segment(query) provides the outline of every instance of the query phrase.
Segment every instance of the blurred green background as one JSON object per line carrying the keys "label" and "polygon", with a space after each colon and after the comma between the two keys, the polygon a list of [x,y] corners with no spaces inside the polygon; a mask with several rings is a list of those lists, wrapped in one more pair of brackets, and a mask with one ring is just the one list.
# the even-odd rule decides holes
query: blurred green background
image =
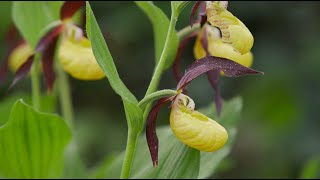
{"label": "blurred green background", "polygon": [[[251,2],[247,1],[237,2],[230,1],[228,9],[248,27],[254,36],[255,42],[252,51],[254,55],[254,61],[253,68],[265,72],[264,76],[247,76],[235,79],[221,78],[220,83],[223,98],[227,100],[235,96],[242,96],[244,101],[244,107],[236,143],[228,157],[214,177],[225,178],[299,178],[302,170],[308,160],[320,154],[320,121],[319,117],[320,97],[320,84],[318,79],[320,75],[320,2]],[[127,86],[139,100],[143,97],[152,75],[154,63],[154,47],[152,26],[146,15],[132,2],[111,2],[91,2],[92,9],[104,34],[120,75]],[[110,153],[121,151],[125,148],[127,130],[125,117],[121,100],[112,90],[107,80],[95,81],[79,81],[71,78],[72,93],[76,119],[76,132],[75,136],[81,149],[81,156],[88,167],[93,167],[103,160]],[[214,93],[204,75],[190,83],[189,90],[190,96],[195,100],[197,107],[203,107],[211,103],[214,97]],[[1,2],[0,9],[0,51],[2,55],[6,46],[3,42],[4,33],[11,20],[10,11],[11,2]],[[176,84],[171,69],[164,73],[159,89],[174,88]],[[183,69],[193,62],[193,39],[183,53],[181,67]],[[177,30],[187,26],[192,3],[180,15],[177,25]],[[169,109],[162,109],[159,115],[158,125],[169,124]],[[30,92],[30,83],[28,79],[14,87],[15,92]],[[169,16],[170,12],[170,2],[154,2]]]}

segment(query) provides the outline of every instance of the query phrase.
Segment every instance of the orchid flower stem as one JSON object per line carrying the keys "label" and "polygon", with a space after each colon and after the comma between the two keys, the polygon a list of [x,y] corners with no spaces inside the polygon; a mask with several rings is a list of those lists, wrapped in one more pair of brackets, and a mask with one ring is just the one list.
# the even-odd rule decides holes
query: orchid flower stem
{"label": "orchid flower stem", "polygon": [[74,118],[73,111],[72,100],[70,91],[69,80],[67,75],[64,71],[59,63],[57,63],[57,67],[58,79],[58,87],[59,95],[62,111],[63,116],[70,128],[73,129],[73,125]]}
{"label": "orchid flower stem", "polygon": [[[164,67],[167,57],[168,53],[170,50],[169,48],[173,38],[172,39],[173,34],[175,31],[175,26],[177,21],[178,15],[178,14],[174,8],[175,7],[171,6],[172,13],[171,14],[170,24],[169,26],[167,35],[164,47],[160,57],[160,59],[156,67],[152,78],[146,93],[145,96],[145,97],[154,92],[157,90],[160,79],[163,72]],[[149,103],[146,107],[142,109],[144,112],[144,118],[143,116],[144,123],[145,123],[147,115],[151,108],[151,103]]]}
{"label": "orchid flower stem", "polygon": [[134,157],[135,149],[137,143],[137,139],[138,135],[136,133],[132,133],[129,128],[128,132],[128,136],[126,148],[124,159],[122,167],[121,176],[120,174],[120,179],[128,179],[130,175],[131,167],[132,166]]}
{"label": "orchid flower stem", "polygon": [[182,29],[177,33],[180,40],[184,39],[186,37],[190,34],[194,32],[198,31],[202,28],[200,28],[200,23],[195,23],[197,24],[194,24],[192,28],[190,26],[186,26],[186,27]]}
{"label": "orchid flower stem", "polygon": [[[165,64],[166,58],[167,60],[168,53],[170,50],[169,48],[173,38],[172,38],[175,32],[175,27],[179,13],[172,4],[171,2],[171,17],[167,35],[164,47],[157,65],[156,65],[154,73],[146,93],[145,97],[153,93],[157,90],[158,86]],[[129,178],[132,164],[133,162],[135,149],[137,141],[137,138],[139,134],[131,132],[129,128],[128,132],[128,136],[126,150],[124,159],[120,178],[122,179]],[[151,103],[148,103],[146,108],[142,108],[142,111],[144,111],[143,124],[145,123],[146,119],[146,115],[150,111],[151,105]]]}
{"label": "orchid flower stem", "polygon": [[40,110],[41,106],[41,97],[40,93],[41,93],[40,87],[39,72],[39,65],[40,61],[39,54],[36,54],[32,66],[31,75],[32,93],[32,100],[33,106],[36,110]]}

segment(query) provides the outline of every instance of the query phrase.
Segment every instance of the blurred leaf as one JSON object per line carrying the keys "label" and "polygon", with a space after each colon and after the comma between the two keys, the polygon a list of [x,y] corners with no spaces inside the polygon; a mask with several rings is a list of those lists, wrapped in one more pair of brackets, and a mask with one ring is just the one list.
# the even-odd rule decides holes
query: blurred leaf
{"label": "blurred leaf", "polygon": [[13,107],[8,122],[0,128],[0,172],[7,178],[57,178],[61,176],[63,165],[63,153],[65,148],[71,137],[71,133],[63,119],[54,114],[42,113],[35,110],[21,100],[18,100]]}
{"label": "blurred leaf", "polygon": [[86,8],[86,28],[88,36],[91,42],[93,52],[96,59],[101,68],[104,72],[108,79],[111,86],[116,93],[121,96],[124,104],[127,119],[129,127],[132,127],[134,131],[139,132],[142,128],[142,111],[138,106],[138,102],[134,95],[127,88],[120,78],[115,65],[112,57],[98,24],[93,13],[89,3],[87,1]]}
{"label": "blurred leaf", "polygon": [[303,169],[300,176],[301,179],[315,179],[320,178],[320,156],[319,156],[311,158],[308,162],[307,162],[303,168]]}
{"label": "blurred leaf", "polygon": [[56,2],[38,1],[29,2],[21,1],[13,1],[12,17],[15,24],[26,41],[30,44],[33,49],[35,49],[37,44],[41,37],[50,29],[46,28],[53,22],[59,20],[58,14],[60,9],[59,7],[62,5],[61,1]]}
{"label": "blurred leaf", "polygon": [[[173,134],[169,126],[160,127],[157,131],[159,136],[159,161],[157,169],[153,167],[152,162],[146,140],[145,134],[139,138],[136,151],[131,174],[130,178],[135,178],[133,179],[142,178],[154,179],[157,178],[166,178],[170,179],[177,178],[195,178],[198,176],[199,170],[200,155],[198,150],[196,150],[185,145],[176,138]],[[109,167],[104,173],[103,178],[120,178],[121,167],[124,155],[124,151],[113,161]]]}
{"label": "blurred leaf", "polygon": [[[146,14],[150,20],[153,26],[154,35],[155,39],[155,49],[156,61],[157,63],[160,59],[161,54],[163,50],[167,35],[170,22],[168,18],[161,9],[154,5],[152,1],[135,1],[139,8],[143,10]],[[179,39],[177,33],[175,32],[173,36],[173,37],[169,53],[167,57],[166,64],[164,68],[167,69],[171,66],[175,58],[177,52],[179,41]]]}
{"label": "blurred leaf", "polygon": [[[17,100],[20,99],[24,99],[25,102],[29,104],[32,104],[32,99],[30,95],[25,93],[14,93],[16,94],[11,94],[3,99],[0,100],[0,126],[7,122],[9,119],[9,117],[12,107]],[[41,99],[41,104],[40,111],[43,112],[54,113],[56,109],[56,101],[55,97],[51,96],[42,96]]]}
{"label": "blurred leaf", "polygon": [[218,121],[221,125],[225,127],[228,132],[229,137],[227,142],[225,146],[219,150],[211,153],[207,152],[201,152],[200,171],[198,179],[203,179],[208,178],[213,175],[216,171],[221,162],[230,152],[235,140],[236,136],[236,128],[238,124],[240,119],[240,115],[242,108],[242,99],[239,96],[223,103],[222,111],[220,120],[216,115],[214,102],[207,107],[199,110],[199,111],[205,114],[209,117]]}
{"label": "blurred leaf", "polygon": [[64,157],[64,161],[63,178],[67,179],[82,178],[88,178],[88,171],[83,161],[80,157],[79,147],[77,145],[74,139],[67,147],[65,151]]}

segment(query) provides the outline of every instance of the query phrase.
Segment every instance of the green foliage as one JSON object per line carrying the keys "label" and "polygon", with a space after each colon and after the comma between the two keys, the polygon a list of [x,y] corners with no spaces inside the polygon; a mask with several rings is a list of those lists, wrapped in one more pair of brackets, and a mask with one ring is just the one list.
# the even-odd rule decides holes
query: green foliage
{"label": "green foliage", "polygon": [[111,86],[116,93],[121,96],[124,104],[127,119],[128,123],[128,126],[133,128],[133,130],[137,132],[141,131],[142,127],[142,111],[138,106],[138,102],[134,95],[127,88],[120,78],[110,52],[103,36],[100,29],[89,3],[87,1],[86,12],[86,28],[88,36],[91,42],[93,52],[96,59],[101,68],[104,72]]}
{"label": "green foliage", "polygon": [[50,29],[46,28],[53,25],[50,24],[55,21],[59,20],[59,10],[62,4],[62,1],[52,2],[43,1],[39,2],[33,2],[17,1],[13,2],[12,11],[12,17],[15,24],[18,29],[21,33],[24,39],[30,44],[34,50],[36,46],[41,37]]}
{"label": "green foliage", "polygon": [[320,156],[316,156],[308,160],[308,161],[303,168],[300,177],[302,179],[315,179],[320,178]]}
{"label": "green foliage", "polygon": [[[228,132],[229,136],[228,142],[226,144],[223,148],[215,152],[207,153],[209,152],[200,152],[197,150],[190,148],[179,141],[172,132],[169,126],[157,128],[157,132],[159,140],[159,166],[155,169],[153,168],[148,147],[146,141],[145,133],[139,137],[135,157],[133,164],[132,175],[130,178],[197,178],[201,179],[208,178],[214,174],[221,162],[230,152],[235,140],[236,134],[236,128],[239,123],[242,106],[242,98],[237,97],[223,103],[220,120],[216,116],[215,109],[215,105],[211,104],[205,108],[201,108],[199,111],[216,120],[224,126]],[[114,155],[111,162],[111,158],[107,158],[108,166],[103,166],[96,170],[99,174],[99,178],[119,178],[124,154],[124,152],[114,158]]]}
{"label": "green foliage", "polygon": [[[154,5],[152,1],[135,1],[139,8],[144,11],[150,20],[152,24],[154,33],[155,43],[155,59],[157,63],[159,62],[161,54],[163,50],[165,43],[167,35],[170,22],[168,18],[161,9]],[[166,63],[164,69],[167,69],[171,66],[174,61],[178,47],[179,43],[179,39],[177,33],[175,32],[171,40],[172,41],[169,48],[171,49],[168,54],[167,56]]]}
{"label": "green foliage", "polygon": [[[159,140],[159,161],[157,169],[153,167],[149,151],[144,134],[138,139],[137,145],[131,176],[130,178],[170,178],[168,179],[177,178],[197,178],[199,171],[199,164],[200,160],[199,151],[191,148],[183,144],[177,139],[176,139],[171,131],[170,127],[169,126],[158,128],[157,132]],[[105,170],[103,178],[119,178],[120,176],[121,167],[124,155],[124,152],[114,159],[114,161]]]}
{"label": "green foliage", "polygon": [[207,107],[199,110],[201,112],[205,114],[209,117],[215,120],[225,127],[228,133],[228,140],[224,147],[217,151],[212,153],[205,152],[201,152],[200,170],[199,177],[197,177],[201,179],[208,178],[215,173],[222,160],[229,154],[233,145],[235,141],[237,129],[238,123],[239,125],[240,116],[242,108],[242,99],[239,96],[223,103],[223,105],[220,118],[217,117],[215,111],[216,109],[213,103]]}
{"label": "green foliage", "polygon": [[71,133],[64,120],[57,116],[57,115],[39,112],[35,110],[21,100],[18,100],[12,108],[9,119],[0,129],[0,173],[7,178],[57,178],[61,176],[63,165],[63,153],[65,148],[71,137]]}

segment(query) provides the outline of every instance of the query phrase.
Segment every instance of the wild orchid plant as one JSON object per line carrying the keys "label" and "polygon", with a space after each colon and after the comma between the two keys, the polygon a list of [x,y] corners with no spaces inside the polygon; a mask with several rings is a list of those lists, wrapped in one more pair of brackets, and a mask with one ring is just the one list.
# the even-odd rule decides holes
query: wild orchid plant
{"label": "wild orchid plant", "polygon": [[[32,107],[22,99],[13,104],[9,118],[0,129],[0,176],[11,178],[62,178],[63,166],[63,154],[71,140],[73,129],[73,113],[68,80],[65,72],[80,80],[98,80],[106,78],[113,90],[122,98],[128,126],[128,133],[126,151],[115,158],[107,158],[107,166],[103,164],[89,173],[74,176],[102,178],[206,178],[212,175],[219,163],[229,152],[235,137],[235,127],[241,105],[240,99],[224,103],[219,89],[218,80],[220,76],[235,77],[251,74],[263,74],[250,68],[253,58],[251,51],[253,44],[253,36],[246,26],[235,16],[227,10],[228,1],[199,1],[195,3],[190,16],[190,25],[177,33],[175,25],[181,12],[191,1],[171,1],[171,20],[161,10],[151,2],[136,2],[137,6],[143,10],[152,22],[155,38],[156,62],[154,72],[144,98],[139,102],[122,81],[89,3],[90,2],[33,2],[33,7],[23,2],[13,2],[13,18],[16,28],[11,29],[8,34],[8,55],[0,70],[0,84],[8,86],[7,97],[15,85],[31,72],[32,92]],[[210,106],[200,111],[195,111],[195,102],[186,93],[187,84],[205,72],[215,92],[216,110]],[[46,81],[48,95],[52,97],[55,91],[59,96],[64,120],[56,115],[52,107],[49,111],[43,109],[45,101],[41,95],[38,75],[43,72]],[[194,48],[195,61],[186,69],[184,74],[180,73],[179,61],[185,45],[192,37],[196,37]],[[178,83],[175,89],[158,90],[159,82],[164,71],[172,67]],[[156,120],[158,112],[167,102],[171,102],[170,126],[158,128],[159,140],[156,131]],[[73,17],[83,6],[86,6],[85,21],[86,28],[77,26]],[[11,81],[6,80],[9,69],[16,74]],[[20,32],[22,41],[12,41]],[[197,22],[192,23],[196,11],[198,15]],[[49,16],[35,16],[37,12],[44,13]],[[144,130],[146,126],[146,136],[139,136]],[[159,101],[152,108],[152,104],[155,99]],[[34,30],[42,32],[35,35]],[[151,158],[145,157],[150,152]],[[29,28],[33,23],[38,25]]]}

